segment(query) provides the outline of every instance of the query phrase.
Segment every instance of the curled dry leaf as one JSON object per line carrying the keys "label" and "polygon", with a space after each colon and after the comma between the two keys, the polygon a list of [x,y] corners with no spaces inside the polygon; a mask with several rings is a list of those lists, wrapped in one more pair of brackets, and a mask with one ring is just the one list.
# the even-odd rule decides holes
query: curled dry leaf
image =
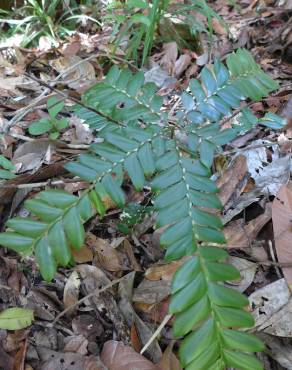
{"label": "curled dry leaf", "polygon": [[174,70],[174,76],[178,79],[189,66],[191,62],[191,56],[188,54],[182,54],[175,63]]}
{"label": "curled dry leaf", "polygon": [[235,256],[230,256],[229,259],[229,263],[230,263],[237,268],[240,272],[241,277],[239,280],[228,282],[228,284],[233,286],[233,288],[241,292],[243,292],[252,284],[257,268],[257,264],[249,261],[243,258],[233,257]]}
{"label": "curled dry leaf", "polygon": [[114,341],[107,341],[104,345],[101,355],[101,359],[103,363],[107,366],[109,370],[161,370],[158,366],[154,364],[138,353],[132,348],[128,346],[125,346],[122,342]]}
{"label": "curled dry leaf", "polygon": [[[292,263],[292,247],[291,249],[292,231],[291,225],[292,217],[292,182],[290,182],[286,185],[282,186],[280,190],[277,194],[273,202],[272,207],[272,217],[274,232],[275,247],[277,252],[278,261],[281,263]],[[292,267],[283,267],[283,273],[290,290],[292,289]]]}
{"label": "curled dry leaf", "polygon": [[[64,306],[66,309],[71,306],[75,304],[78,300],[80,287],[81,282],[80,281],[78,273],[74,270],[69,277],[65,285],[64,290],[64,297],[63,295]],[[76,310],[76,308],[69,311],[68,310],[68,315],[71,316]]]}
{"label": "curled dry leaf", "polygon": [[179,361],[173,352],[174,341],[172,341],[168,346],[164,352],[160,362],[159,364],[161,368],[161,370],[182,370],[182,368],[180,365]]}

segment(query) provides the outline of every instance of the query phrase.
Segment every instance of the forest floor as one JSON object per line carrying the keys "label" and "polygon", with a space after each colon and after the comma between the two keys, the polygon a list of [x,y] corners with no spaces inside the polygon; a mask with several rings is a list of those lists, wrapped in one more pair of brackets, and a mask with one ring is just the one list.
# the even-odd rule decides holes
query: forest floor
{"label": "forest floor", "polygon": [[[171,333],[172,320],[168,315],[168,308],[171,280],[176,269],[182,264],[181,260],[166,264],[163,260],[164,251],[159,244],[160,229],[155,229],[155,218],[145,205],[149,189],[137,193],[127,184],[127,199],[129,206],[122,212],[111,204],[104,218],[95,217],[86,224],[87,235],[86,244],[80,252],[73,252],[77,264],[71,268],[60,268],[52,282],[48,283],[42,280],[33,256],[22,259],[16,253],[0,248],[0,312],[11,307],[26,307],[34,310],[34,321],[30,327],[15,331],[0,329],[0,368],[7,370],[104,370],[180,370],[176,344]],[[231,263],[241,271],[241,279],[232,283],[233,287],[249,296],[251,311],[256,321],[256,330],[266,343],[268,351],[260,355],[266,370],[292,369],[292,251],[291,247],[292,187],[290,180],[292,139],[292,1],[256,0],[238,0],[238,7],[231,6],[229,1],[220,0],[209,3],[228,25],[229,33],[217,20],[213,20],[214,34],[210,50],[208,50],[208,35],[202,34],[202,55],[187,49],[179,49],[175,42],[154,44],[149,62],[143,68],[149,81],[155,82],[166,107],[175,107],[175,103],[191,78],[197,77],[202,67],[217,57],[223,60],[228,53],[240,47],[248,49],[265,72],[280,82],[280,88],[267,98],[249,106],[259,116],[266,112],[276,113],[288,120],[285,128],[279,131],[256,128],[225,146],[223,153],[217,157],[214,164],[220,200],[224,206],[222,218]],[[0,181],[0,210],[2,231],[8,218],[16,215],[25,217],[28,213],[22,203],[47,187],[57,187],[76,194],[86,188],[86,182],[71,177],[62,167],[66,161],[85,151],[99,135],[70,109],[88,88],[103,78],[112,63],[137,69],[132,61],[125,61],[123,50],[119,49],[116,57],[112,56],[108,29],[93,31],[88,28],[87,33],[77,32],[59,43],[59,47],[51,47],[43,37],[38,47],[24,49],[17,44],[17,38],[0,44],[0,142],[1,154],[12,162],[11,178]],[[48,118],[46,104],[48,97],[53,95],[66,97],[62,115],[68,119],[68,127],[60,131],[58,139],[53,141],[46,133],[34,137],[27,129],[35,121]],[[97,287],[105,288],[101,294],[91,294]],[[161,324],[159,335],[152,335]],[[146,350],[141,356],[140,351],[146,345]]]}

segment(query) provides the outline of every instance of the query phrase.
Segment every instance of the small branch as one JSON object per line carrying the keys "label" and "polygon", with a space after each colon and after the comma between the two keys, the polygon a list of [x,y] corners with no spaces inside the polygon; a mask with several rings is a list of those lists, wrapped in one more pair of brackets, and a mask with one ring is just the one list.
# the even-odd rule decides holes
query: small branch
{"label": "small branch", "polygon": [[97,289],[93,292],[87,295],[70,306],[57,315],[53,322],[48,325],[50,327],[52,327],[56,325],[56,324],[59,320],[62,317],[71,310],[92,297],[96,296],[110,288],[119,283],[129,275],[130,275],[130,273],[118,279],[116,279],[112,281],[101,289]]}
{"label": "small branch", "polygon": [[159,326],[148,341],[147,342],[141,350],[140,352],[141,356],[149,347],[159,335],[162,330],[166,325],[168,321],[172,318],[173,315],[171,314],[167,314]]}

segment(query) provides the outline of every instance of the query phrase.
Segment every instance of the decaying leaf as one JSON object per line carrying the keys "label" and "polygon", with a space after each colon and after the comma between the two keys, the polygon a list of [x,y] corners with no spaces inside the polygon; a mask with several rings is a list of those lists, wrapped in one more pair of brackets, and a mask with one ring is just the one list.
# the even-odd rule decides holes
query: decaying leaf
{"label": "decaying leaf", "polygon": [[233,197],[237,198],[242,191],[245,185],[244,180],[247,174],[247,166],[246,159],[243,155],[238,155],[234,160],[229,167],[218,180],[217,185],[219,189],[219,197],[224,207],[230,199],[234,194],[234,193],[238,193],[236,197],[236,195]]}
{"label": "decaying leaf", "polygon": [[[77,272],[73,271],[70,275],[65,285],[64,290],[63,300],[64,302],[64,307],[67,308],[75,304],[78,300],[80,285],[81,283]],[[72,315],[76,310],[76,307],[74,311],[74,309],[68,311],[68,315]]]}
{"label": "decaying leaf", "polygon": [[125,346],[122,342],[114,341],[107,341],[104,345],[101,355],[101,359],[104,364],[111,370],[160,370],[157,366],[138,353],[132,348],[128,346]]}
{"label": "decaying leaf", "polygon": [[144,279],[134,291],[133,298],[133,302],[140,302],[150,304],[152,304],[160,302],[167,297],[170,293],[171,286],[171,282],[166,280],[152,280]]}
{"label": "decaying leaf", "polygon": [[174,341],[172,341],[167,347],[163,354],[163,355],[159,364],[161,368],[161,370],[182,370],[182,368],[180,365],[179,361],[173,352]]}
{"label": "decaying leaf", "polygon": [[253,317],[255,318],[257,330],[278,336],[292,337],[292,303],[291,294],[285,279],[280,279],[256,291],[250,295],[249,300],[251,305]]}
{"label": "decaying leaf", "polygon": [[22,173],[30,170],[37,171],[43,162],[49,163],[52,155],[55,151],[55,145],[50,141],[46,139],[42,140],[43,139],[37,139],[39,140],[30,141],[23,144],[18,147],[14,154],[12,161],[17,170],[18,173]]}
{"label": "decaying leaf", "polygon": [[266,204],[265,212],[254,219],[245,224],[243,219],[236,220],[229,223],[224,229],[224,234],[227,241],[227,248],[237,248],[237,249],[250,247],[252,243],[265,224],[271,219],[271,204]]}
{"label": "decaying leaf", "polygon": [[263,339],[267,347],[269,356],[270,356],[276,361],[284,368],[287,370],[292,370],[292,345],[284,342],[282,338],[278,338],[274,336],[266,334],[260,334],[261,339]]}
{"label": "decaying leaf", "polygon": [[[288,184],[281,187],[274,200],[272,206],[272,215],[274,234],[275,246],[277,253],[278,261],[281,263],[292,263],[292,249],[291,245],[292,237],[292,182],[289,182]],[[292,267],[283,267],[283,273],[290,289],[292,289]]]}
{"label": "decaying leaf", "polygon": [[79,56],[75,55],[74,56],[64,57],[60,57],[50,62],[50,63],[59,73],[63,73],[63,79],[68,82],[68,86],[79,91],[79,93],[87,89],[91,86],[96,82],[94,66],[93,68],[92,64],[88,61],[83,61]]}
{"label": "decaying leaf", "polygon": [[165,43],[163,46],[163,56],[160,62],[160,64],[164,70],[166,70],[169,75],[172,75],[173,70],[178,54],[178,48],[176,42],[168,42],[170,43]]}
{"label": "decaying leaf", "polygon": [[[268,152],[267,148],[263,147],[254,148],[243,152],[246,157],[248,170],[255,181],[256,189],[259,191],[268,195],[276,195],[281,186],[289,181],[290,173],[290,155],[281,156],[277,146],[273,146],[273,151]],[[264,144],[268,145],[268,142],[264,140],[257,140],[253,142],[253,146],[262,145]]]}
{"label": "decaying leaf", "polygon": [[188,256],[177,261],[173,261],[169,263],[159,264],[153,266],[147,269],[145,273],[145,278],[149,280],[160,280],[171,281],[173,276],[176,271],[188,258]]}
{"label": "decaying leaf", "polygon": [[241,277],[239,280],[228,282],[228,284],[233,286],[233,288],[241,292],[243,292],[252,284],[257,268],[257,264],[249,261],[243,258],[233,257],[235,256],[230,256],[229,259],[229,263],[230,263],[237,268],[240,272]]}

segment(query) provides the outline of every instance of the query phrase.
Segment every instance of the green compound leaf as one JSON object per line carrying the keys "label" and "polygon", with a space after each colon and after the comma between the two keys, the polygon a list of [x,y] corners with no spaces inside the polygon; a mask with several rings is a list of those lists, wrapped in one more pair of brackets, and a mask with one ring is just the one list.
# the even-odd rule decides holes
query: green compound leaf
{"label": "green compound leaf", "polygon": [[[97,213],[99,218],[104,216],[108,207],[106,203],[109,199],[122,209],[126,204],[127,200],[124,190],[131,181],[136,190],[150,189],[154,194],[153,202],[157,225],[164,227],[159,241],[166,250],[164,259],[171,261],[184,257],[184,263],[175,273],[172,284],[169,311],[175,315],[173,330],[175,336],[183,336],[180,352],[181,365],[188,370],[221,370],[230,367],[238,369],[262,369],[261,363],[250,353],[264,350],[262,342],[252,335],[235,329],[252,327],[255,321],[246,308],[249,303],[247,298],[239,292],[224,286],[224,282],[239,278],[239,272],[225,261],[229,255],[223,248],[225,241],[222,223],[217,211],[223,209],[217,194],[218,190],[211,171],[214,157],[225,144],[259,124],[272,129],[280,129],[286,124],[283,119],[272,113],[268,113],[262,118],[257,117],[247,108],[241,108],[242,100],[258,101],[277,88],[278,84],[262,71],[248,51],[240,49],[226,57],[226,66],[217,59],[212,67],[204,67],[199,80],[191,80],[188,89],[181,96],[181,108],[174,117],[168,117],[162,106],[162,98],[157,95],[154,84],[145,83],[143,73],[132,74],[128,69],[111,68],[105,79],[88,90],[82,98],[84,104],[100,112],[96,113],[84,107],[76,106],[73,110],[93,128],[98,130],[98,141],[91,145],[87,153],[79,155],[77,160],[64,165],[67,170],[84,181],[89,182],[87,188],[77,196],[56,189],[42,191],[36,197],[25,202],[25,207],[32,213],[30,218],[13,218],[7,222],[7,231],[0,234],[0,244],[25,256],[34,253],[44,279],[50,282],[59,266],[68,266],[73,262],[72,249],[79,250],[84,245],[85,233],[84,224]],[[63,107],[64,102],[48,101],[49,114],[54,118]],[[233,115],[235,108],[239,111],[229,128],[222,129],[222,124]]]}

